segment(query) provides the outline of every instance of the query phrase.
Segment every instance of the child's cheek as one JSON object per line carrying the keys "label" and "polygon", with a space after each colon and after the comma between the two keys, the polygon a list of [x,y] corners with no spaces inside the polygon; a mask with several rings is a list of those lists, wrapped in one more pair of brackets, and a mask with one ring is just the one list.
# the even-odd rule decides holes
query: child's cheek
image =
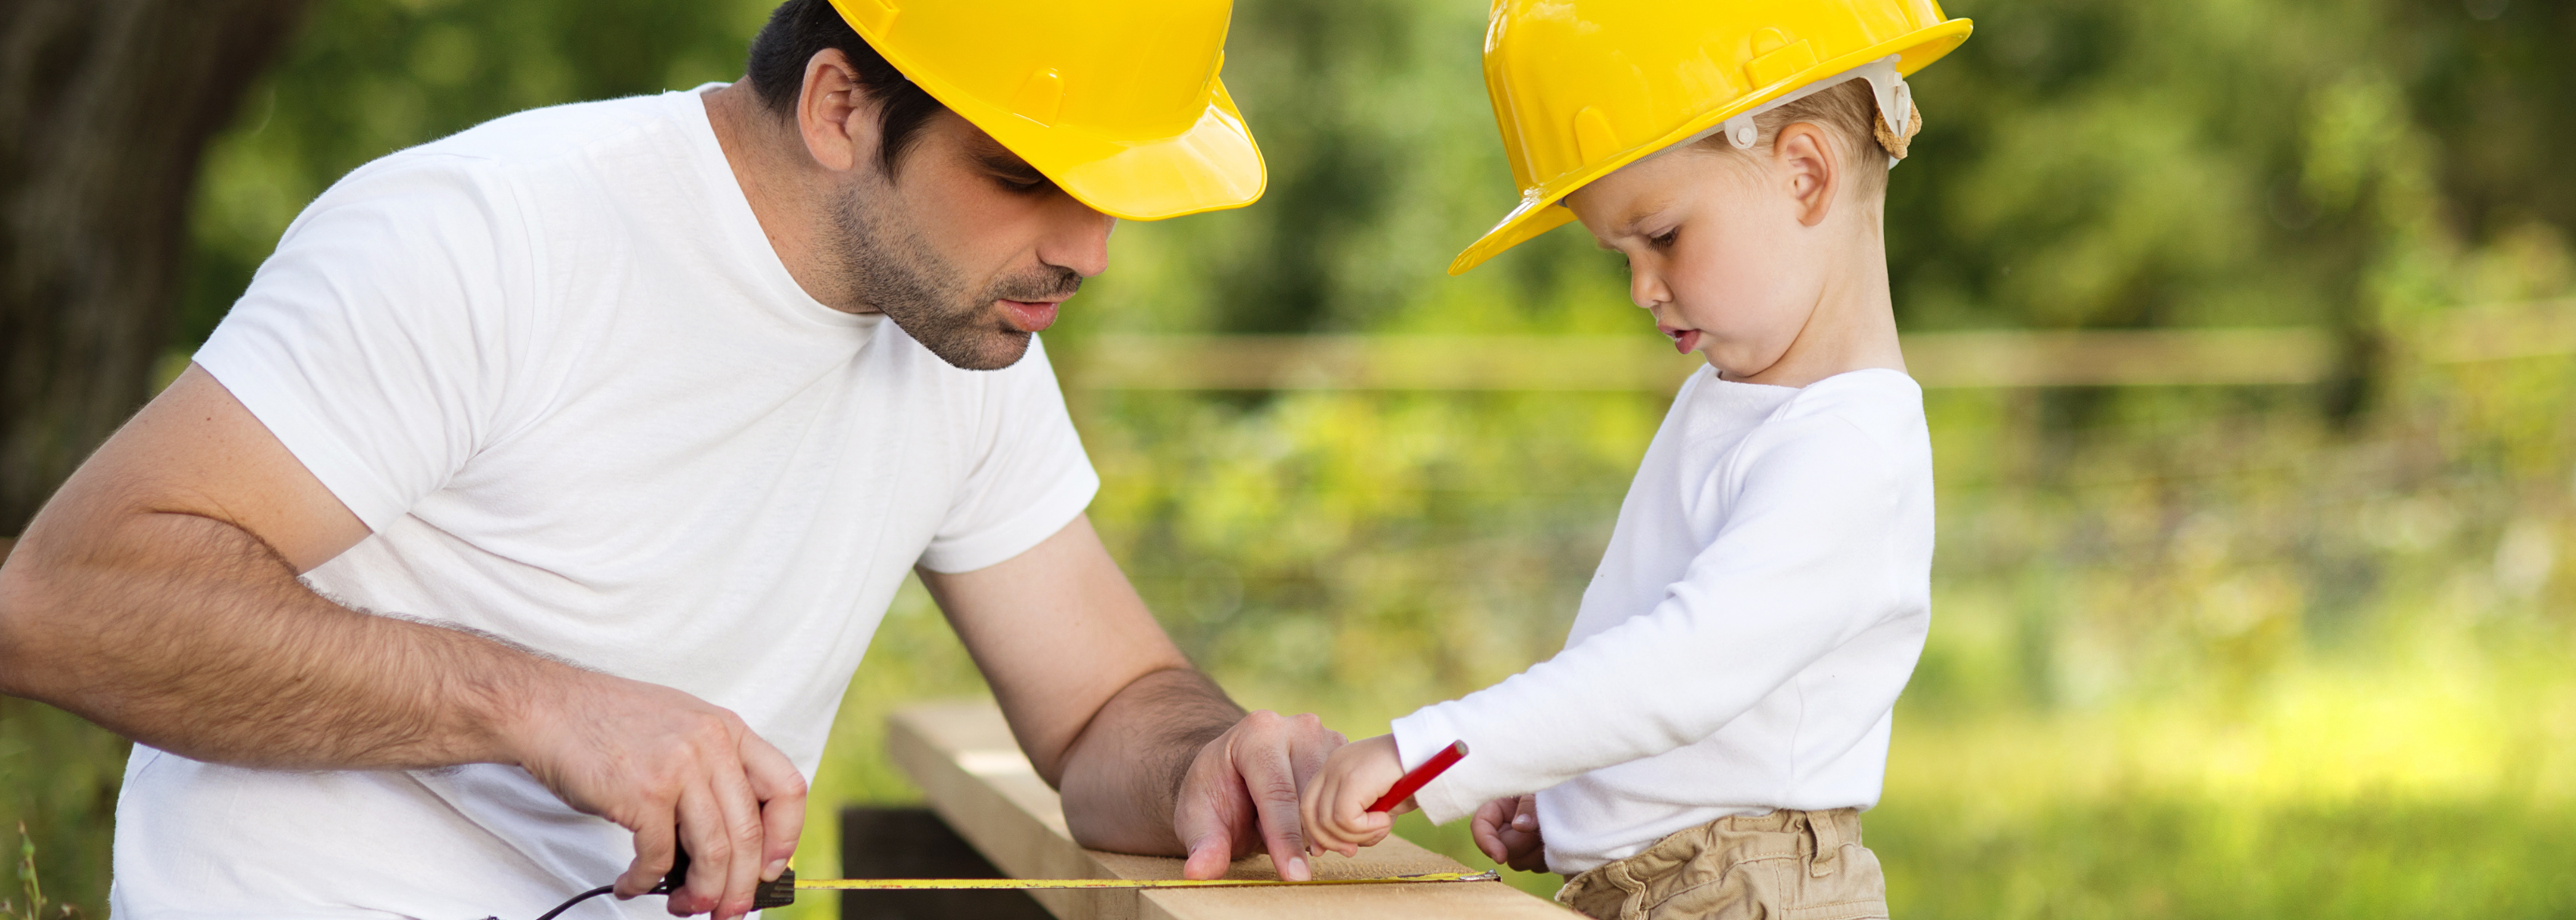
{"label": "child's cheek", "polygon": [[[1787,349],[1801,325],[1781,303],[1788,287],[1782,266],[1755,241],[1720,238],[1678,260],[1674,294],[1685,320],[1714,339],[1702,346],[1715,357],[1757,362],[1764,367]],[[1749,370],[1720,363],[1729,370]]]}

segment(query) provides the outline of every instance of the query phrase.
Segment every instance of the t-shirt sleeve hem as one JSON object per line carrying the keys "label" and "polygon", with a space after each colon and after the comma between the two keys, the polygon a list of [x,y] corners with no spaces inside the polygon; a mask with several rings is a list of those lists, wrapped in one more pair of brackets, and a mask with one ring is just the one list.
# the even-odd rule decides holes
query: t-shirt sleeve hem
{"label": "t-shirt sleeve hem", "polygon": [[974,535],[936,542],[920,556],[920,566],[936,572],[954,574],[981,569],[1013,558],[1059,532],[1086,509],[1100,488],[1100,477],[1086,463],[1075,473],[1066,476],[1042,498],[1032,502],[1011,517]]}
{"label": "t-shirt sleeve hem", "polygon": [[407,504],[353,452],[331,436],[289,389],[276,383],[279,372],[255,356],[228,347],[230,338],[220,330],[191,358],[243,405],[336,499],[373,532],[380,532],[408,510]]}
{"label": "t-shirt sleeve hem", "polygon": [[[1462,739],[1453,723],[1436,707],[1427,707],[1392,722],[1390,728],[1398,748],[1399,761],[1407,772],[1426,761],[1435,753]],[[1482,803],[1478,801],[1462,801],[1454,767],[1452,772],[1436,778],[1415,793],[1414,801],[1433,824],[1443,824],[1470,815]]]}

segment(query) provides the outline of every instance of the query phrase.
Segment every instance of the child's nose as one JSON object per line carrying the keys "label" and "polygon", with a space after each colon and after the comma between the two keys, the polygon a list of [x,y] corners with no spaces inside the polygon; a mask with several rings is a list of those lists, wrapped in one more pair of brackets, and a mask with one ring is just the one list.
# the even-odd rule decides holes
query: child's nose
{"label": "child's nose", "polygon": [[1631,279],[1631,295],[1632,303],[1641,308],[1651,310],[1668,299],[1658,277],[1648,272],[1633,272]]}

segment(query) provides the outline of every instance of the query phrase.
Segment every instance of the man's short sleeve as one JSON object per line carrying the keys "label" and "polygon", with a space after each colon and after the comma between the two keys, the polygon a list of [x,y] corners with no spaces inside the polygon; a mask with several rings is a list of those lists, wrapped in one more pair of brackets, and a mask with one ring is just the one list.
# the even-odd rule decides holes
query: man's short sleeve
{"label": "man's short sleeve", "polygon": [[1059,386],[1041,345],[1033,338],[1028,354],[1014,366],[994,373],[985,393],[974,463],[963,489],[919,561],[928,570],[951,573],[971,571],[1009,560],[1059,531],[1087,508],[1101,481],[1090,464],[1069,417]]}
{"label": "man's short sleeve", "polygon": [[397,156],[361,169],[326,192],[287,229],[276,250],[195,358],[369,529],[379,531],[449,479],[490,435],[491,417],[507,367],[509,294],[527,287],[500,256],[519,221],[509,196],[496,181],[477,175],[470,160]]}

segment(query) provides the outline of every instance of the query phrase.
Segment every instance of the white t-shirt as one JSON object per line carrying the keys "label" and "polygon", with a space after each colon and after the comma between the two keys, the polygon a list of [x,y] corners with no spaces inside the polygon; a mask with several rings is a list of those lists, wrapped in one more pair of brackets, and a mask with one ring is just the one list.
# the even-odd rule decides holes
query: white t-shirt
{"label": "white t-shirt", "polygon": [[1563,652],[1493,687],[1404,716],[1392,728],[1407,769],[1458,739],[1469,742],[1470,755],[1415,796],[1434,823],[1466,816],[1491,798],[1535,792],[1548,865],[1567,874],[1633,855],[1669,834],[1731,815],[1873,806],[1882,787],[1893,705],[1917,661],[1928,629],[1934,518],[1929,442],[1918,385],[1895,370],[1864,370],[1837,375],[1800,389],[1726,382],[1704,367],[1681,391],[1643,459]]}
{"label": "white t-shirt", "polygon": [[[599,671],[678,688],[732,710],[812,776],[842,693],[899,584],[915,563],[945,573],[978,569],[1016,556],[1076,518],[1098,488],[1042,351],[991,373],[954,369],[881,317],[839,313],[806,296],[773,252],[729,169],[696,90],[530,111],[382,159],[351,173],[305,209],[197,359],[374,533],[305,577],[315,589],[357,607],[482,629]],[[119,918],[532,918],[572,894],[614,880],[633,855],[626,831],[569,809],[517,767],[478,765],[427,771],[281,772],[213,765],[137,746],[119,804],[112,905]],[[662,897],[587,902],[566,918],[665,917]]]}

